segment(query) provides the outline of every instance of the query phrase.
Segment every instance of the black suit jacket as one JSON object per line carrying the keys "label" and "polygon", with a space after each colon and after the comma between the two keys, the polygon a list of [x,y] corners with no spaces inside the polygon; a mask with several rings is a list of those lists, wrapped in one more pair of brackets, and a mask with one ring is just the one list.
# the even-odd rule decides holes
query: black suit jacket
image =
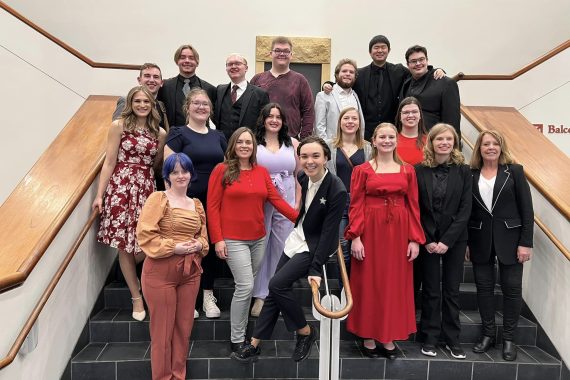
{"label": "black suit jacket", "polygon": [[[168,121],[170,126],[175,126],[174,123],[176,111],[175,108],[176,107],[175,100],[176,88],[177,84],[178,76],[167,79],[163,82],[163,85],[160,89],[158,93],[157,99],[163,102],[166,108],[166,113]],[[198,82],[200,88],[204,89],[207,93],[212,103],[215,104],[216,98],[216,88],[212,85],[196,76],[197,84]]]}
{"label": "black suit jacket", "polygon": [[[253,130],[255,129],[257,120],[261,110],[265,105],[269,103],[269,97],[266,91],[256,86],[252,85],[248,82],[246,89],[240,98],[242,101],[242,106],[240,116],[239,125],[235,126],[234,130],[240,127],[245,126]],[[218,127],[221,116],[223,98],[227,91],[229,97],[229,95],[231,84],[217,85],[216,96],[216,100],[214,104],[214,114],[213,121]]]}
{"label": "black suit jacket", "polygon": [[410,93],[410,86],[413,80],[411,76],[405,81],[402,89],[401,98],[412,96],[416,97],[421,103],[425,126],[428,131],[436,124],[440,122],[446,123],[452,125],[455,129],[461,139],[460,128],[460,97],[457,83],[452,78],[446,77],[436,80],[432,77],[435,69],[430,69],[425,75],[425,79],[414,93]]}
{"label": "black suit jacket", "polygon": [[480,170],[472,170],[473,186],[473,205],[469,223],[469,236],[468,243],[470,250],[471,261],[475,263],[488,263],[493,247],[498,258],[503,264],[510,265],[517,263],[517,246],[533,247],[533,238],[534,216],[530,189],[522,166],[517,164],[499,165],[493,192],[493,197],[491,210],[487,209],[481,197],[478,184],[480,176]]}
{"label": "black suit jacket", "polygon": [[[419,201],[422,227],[426,237],[426,244],[433,242],[441,242],[451,248],[458,241],[463,241],[467,240],[467,226],[471,212],[472,202],[472,177],[470,169],[468,165],[450,165],[449,169],[446,192],[443,208],[438,226],[434,217],[434,212],[432,204],[433,184],[433,168],[427,167],[420,164],[415,166],[417,176],[419,195]],[[436,231],[439,230],[439,239],[436,238]]]}
{"label": "black suit jacket", "polygon": [[[389,62],[385,63],[392,90],[392,94],[394,99],[394,106],[389,115],[386,115],[385,121],[392,123],[394,123],[396,115],[397,108],[401,100],[400,95],[401,89],[404,82],[410,75],[409,70],[401,64],[393,64]],[[358,74],[353,88],[356,92],[359,98],[363,111],[367,107],[370,79],[371,66],[369,65],[357,70]]]}
{"label": "black suit jacket", "polygon": [[336,175],[328,172],[322,182],[308,210],[305,210],[305,202],[308,185],[310,178],[301,172],[298,178],[302,189],[301,208],[298,218],[295,224],[296,227],[304,214],[305,216],[302,226],[309,250],[313,258],[309,270],[308,275],[313,276],[322,276],[322,265],[327,261],[329,256],[337,250],[339,242],[339,225],[346,205],[347,197],[347,192],[343,183]]}

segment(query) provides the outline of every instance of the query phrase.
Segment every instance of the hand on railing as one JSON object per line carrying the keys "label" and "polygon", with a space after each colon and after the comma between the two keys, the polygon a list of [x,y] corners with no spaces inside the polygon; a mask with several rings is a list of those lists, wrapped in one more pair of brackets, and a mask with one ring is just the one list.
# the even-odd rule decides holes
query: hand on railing
{"label": "hand on railing", "polygon": [[339,262],[341,277],[346,296],[346,306],[342,310],[336,311],[331,311],[326,309],[321,305],[320,300],[319,288],[320,284],[311,276],[309,278],[313,296],[313,304],[316,310],[325,317],[333,319],[339,319],[347,315],[351,310],[353,305],[352,294],[350,289],[350,285],[344,261],[344,258],[340,241],[337,252],[337,258]]}

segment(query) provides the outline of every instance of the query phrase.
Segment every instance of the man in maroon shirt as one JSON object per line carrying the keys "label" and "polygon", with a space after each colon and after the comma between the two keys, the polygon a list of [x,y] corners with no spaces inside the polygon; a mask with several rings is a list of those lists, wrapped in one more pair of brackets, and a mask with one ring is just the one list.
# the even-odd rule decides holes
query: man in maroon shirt
{"label": "man in maroon shirt", "polygon": [[312,134],[315,118],[313,103],[313,95],[307,80],[303,75],[290,69],[289,66],[293,52],[292,51],[292,43],[288,37],[276,37],[272,42],[270,54],[272,61],[272,66],[270,70],[257,74],[251,79],[250,83],[264,89],[268,94],[271,102],[279,103],[283,109],[287,117],[290,137],[303,138]]}

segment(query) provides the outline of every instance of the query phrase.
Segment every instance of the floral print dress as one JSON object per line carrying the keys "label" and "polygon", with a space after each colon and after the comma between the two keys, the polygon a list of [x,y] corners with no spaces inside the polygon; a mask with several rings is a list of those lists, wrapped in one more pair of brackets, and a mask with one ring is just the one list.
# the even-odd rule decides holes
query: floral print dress
{"label": "floral print dress", "polygon": [[158,149],[158,140],[148,129],[143,130],[123,131],[120,142],[116,165],[107,186],[103,200],[103,207],[97,241],[131,254],[137,254],[142,252],[136,241],[136,228],[140,212],[147,198],[155,189],[153,165]]}

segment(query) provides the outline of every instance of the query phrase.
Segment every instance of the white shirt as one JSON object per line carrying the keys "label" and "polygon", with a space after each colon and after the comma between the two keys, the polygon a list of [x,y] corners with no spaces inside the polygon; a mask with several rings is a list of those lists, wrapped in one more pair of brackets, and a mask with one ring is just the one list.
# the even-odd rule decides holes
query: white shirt
{"label": "white shirt", "polygon": [[341,111],[348,107],[353,107],[359,111],[359,105],[354,95],[354,91],[350,88],[346,89],[343,88],[336,83],[333,87],[333,91],[337,93],[340,101],[340,107],[339,107]]}
{"label": "white shirt", "polygon": [[239,99],[246,89],[248,84],[246,79],[239,83],[234,83],[232,82],[230,86],[230,95],[233,88],[233,86],[237,84],[238,88],[236,91],[236,101]]}
{"label": "white shirt", "polygon": [[305,199],[305,212],[297,225],[286,240],[284,248],[284,252],[290,259],[297,253],[309,251],[309,250],[304,233],[303,226],[304,219],[311,204],[326,175],[329,173],[327,168],[322,178],[316,182],[312,182],[309,178],[308,187]]}
{"label": "white shirt", "polygon": [[485,205],[491,213],[492,209],[493,191],[496,179],[496,175],[490,179],[486,179],[483,175],[480,175],[478,184],[481,197]]}

